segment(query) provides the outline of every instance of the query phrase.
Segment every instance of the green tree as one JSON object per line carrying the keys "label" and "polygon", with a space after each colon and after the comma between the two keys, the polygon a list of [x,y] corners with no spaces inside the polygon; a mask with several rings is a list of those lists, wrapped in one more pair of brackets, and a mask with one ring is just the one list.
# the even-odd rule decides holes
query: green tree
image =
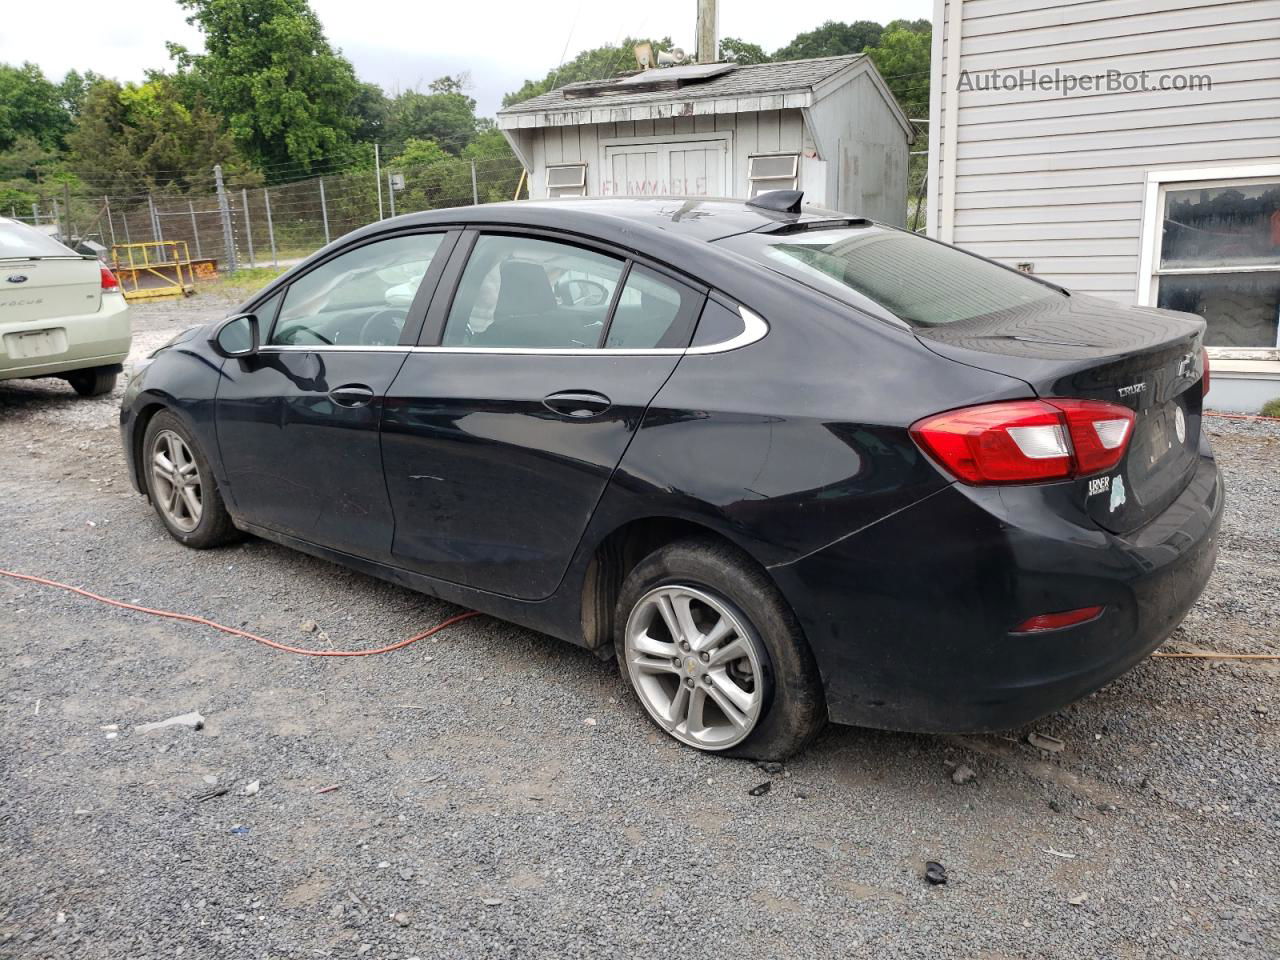
{"label": "green tree", "polygon": [[62,106],[73,119],[79,115],[88,91],[97,83],[105,79],[103,76],[91,70],[87,70],[82,74],[75,70],[70,70],[58,85],[59,96]]}
{"label": "green tree", "polygon": [[817,29],[797,35],[789,44],[774,52],[771,59],[775,61],[805,59],[861,53],[865,48],[879,43],[884,29],[880,24],[869,21],[858,21],[851,23],[828,21]]}
{"label": "green tree", "polygon": [[740,64],[757,64],[767,62],[771,59],[760,45],[729,37],[725,37],[720,42],[719,54],[721,59]]}
{"label": "green tree", "polygon": [[628,37],[618,45],[606,45],[584,51],[568,62],[549,72],[541,80],[526,80],[519,89],[504,96],[502,106],[509,106],[573,82],[607,79],[636,69],[633,46],[646,42],[651,43],[655,56],[660,52],[672,49],[672,42],[669,36],[656,41]]}
{"label": "green tree", "polygon": [[404,91],[390,101],[386,126],[386,137],[390,142],[406,144],[412,140],[434,140],[456,156],[475,135],[477,127],[474,99],[452,87],[453,78],[445,77],[432,83],[431,90],[442,86],[441,92],[422,93],[414,90]]}
{"label": "green tree", "polygon": [[156,189],[208,189],[212,182],[212,166],[221,162],[229,175],[242,182],[253,179],[220,117],[208,109],[200,99],[189,105],[183,102],[179,87],[167,78],[155,78],[144,83],[122,85],[114,81],[99,81],[89,90],[68,141],[70,168],[81,178],[95,182],[103,193],[132,195]]}
{"label": "green tree", "polygon": [[361,82],[352,101],[350,109],[357,122],[352,136],[358,143],[372,143],[383,139],[388,121],[390,104],[381,87],[374,83]]}
{"label": "green tree", "polygon": [[61,149],[65,135],[70,128],[71,116],[63,105],[59,87],[47,79],[37,65],[27,62],[18,67],[0,63],[0,150],[8,150],[21,138],[31,138],[47,148]]}
{"label": "green tree", "polygon": [[928,109],[931,56],[931,32],[923,33],[908,29],[896,29],[885,32],[878,45],[869,48],[865,51],[872,60],[904,110],[911,116],[924,116]]}
{"label": "green tree", "polygon": [[221,113],[237,143],[251,160],[274,173],[276,179],[308,170],[319,160],[347,150],[359,121],[351,109],[360,91],[353,67],[325,38],[321,24],[305,0],[178,0],[179,5],[192,13],[188,20],[204,33],[205,53],[193,53],[178,45],[169,45],[181,71],[190,72],[197,88],[205,92],[212,107]]}

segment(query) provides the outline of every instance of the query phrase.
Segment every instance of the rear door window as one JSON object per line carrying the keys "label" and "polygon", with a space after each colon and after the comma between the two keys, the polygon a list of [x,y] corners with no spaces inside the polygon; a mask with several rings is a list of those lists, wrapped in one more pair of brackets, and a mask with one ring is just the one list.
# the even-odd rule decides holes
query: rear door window
{"label": "rear door window", "polygon": [[444,331],[443,345],[494,348],[573,349],[595,348],[600,342],[612,302],[626,265],[625,260],[557,241],[525,236],[483,235],[477,239],[455,293]]}
{"label": "rear door window", "polygon": [[611,349],[644,349],[682,347],[686,345],[693,315],[700,300],[690,289],[648,268],[635,263],[629,272],[608,327],[604,347]]}

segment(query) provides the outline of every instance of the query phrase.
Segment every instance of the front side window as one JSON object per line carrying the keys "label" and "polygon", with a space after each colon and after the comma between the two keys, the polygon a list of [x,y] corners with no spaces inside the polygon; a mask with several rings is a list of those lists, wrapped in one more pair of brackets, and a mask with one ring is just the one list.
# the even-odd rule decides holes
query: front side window
{"label": "front side window", "polygon": [[621,259],[555,241],[520,236],[482,235],[477,239],[457,289],[444,332],[443,345],[503,348],[579,349],[597,347],[625,264]]}
{"label": "front side window", "polygon": [[905,232],[874,225],[812,229],[788,234],[742,234],[719,241],[755,259],[785,275],[859,307],[887,312],[913,326],[931,327],[980,318],[1003,311],[1064,298],[1057,290],[954,248]]}
{"label": "front side window", "polygon": [[289,285],[268,343],[275,345],[396,346],[418,289],[442,241],[442,233],[398,236],[365,244],[318,266]]}
{"label": "front side window", "polygon": [[1159,307],[1199,314],[1207,323],[1205,342],[1210,347],[1278,350],[1280,346],[1280,179],[1255,182],[1195,185],[1172,183],[1163,188],[1160,199],[1161,224],[1153,270],[1156,286],[1155,302]]}

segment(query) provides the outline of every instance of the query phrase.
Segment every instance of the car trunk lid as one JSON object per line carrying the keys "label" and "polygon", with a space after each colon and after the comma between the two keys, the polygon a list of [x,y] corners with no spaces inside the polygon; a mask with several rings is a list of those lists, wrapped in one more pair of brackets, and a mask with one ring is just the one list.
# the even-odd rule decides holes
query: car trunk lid
{"label": "car trunk lid", "polygon": [[62,257],[6,258],[0,261],[0,326],[50,320],[96,312],[100,307],[102,282],[101,265],[96,259],[70,256]]}
{"label": "car trunk lid", "polygon": [[1103,528],[1122,535],[1144,525],[1168,507],[1188,484],[1197,463],[1202,409],[1201,379],[1204,323],[1197,318],[1162,310],[1122,307],[1096,298],[1074,295],[1040,302],[1031,307],[914,331],[922,343],[935,352],[966,364],[1024,380],[1041,397],[1070,397],[1124,405],[1137,416],[1124,459],[1110,471],[1075,481],[1090,517]]}

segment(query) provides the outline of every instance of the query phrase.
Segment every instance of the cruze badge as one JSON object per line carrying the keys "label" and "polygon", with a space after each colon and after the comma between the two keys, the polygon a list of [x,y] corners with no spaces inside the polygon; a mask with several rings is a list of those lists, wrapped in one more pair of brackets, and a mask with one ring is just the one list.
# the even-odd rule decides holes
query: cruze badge
{"label": "cruze badge", "polygon": [[9,283],[17,284],[25,282],[29,279],[26,275],[20,274],[9,275],[6,279]]}
{"label": "cruze badge", "polygon": [[1140,382],[1132,385],[1119,388],[1118,394],[1121,398],[1138,394],[1142,392],[1146,389],[1146,382]]}

